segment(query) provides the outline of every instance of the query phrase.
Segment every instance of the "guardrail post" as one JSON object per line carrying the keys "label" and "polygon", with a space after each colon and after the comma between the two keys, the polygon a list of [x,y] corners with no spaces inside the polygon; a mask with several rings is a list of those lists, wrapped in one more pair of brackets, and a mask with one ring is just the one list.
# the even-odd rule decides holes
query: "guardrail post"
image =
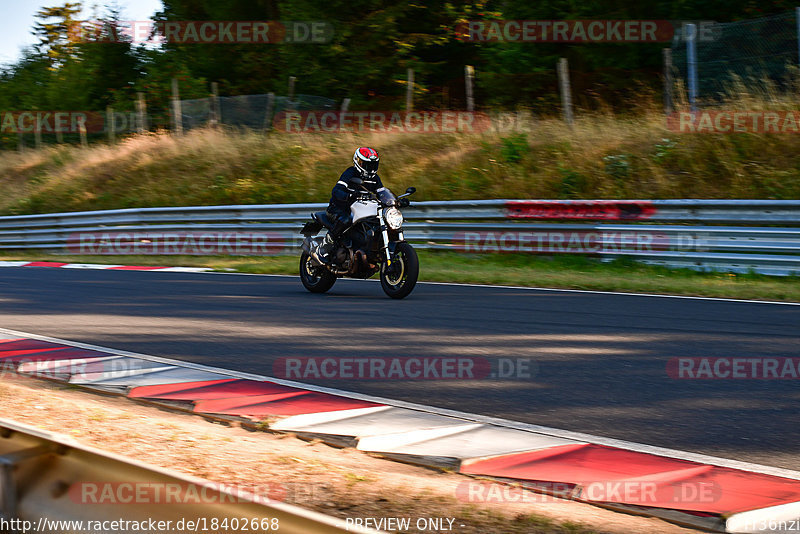
{"label": "guardrail post", "polygon": [[14,478],[14,471],[18,463],[22,461],[52,452],[49,447],[43,445],[25,449],[4,455],[0,457],[0,518],[10,520],[17,518],[17,497],[18,490]]}
{"label": "guardrail post", "polygon": [[16,510],[17,506],[16,499],[16,486],[13,477],[13,472],[14,466],[0,457],[0,519],[11,520],[16,516]]}

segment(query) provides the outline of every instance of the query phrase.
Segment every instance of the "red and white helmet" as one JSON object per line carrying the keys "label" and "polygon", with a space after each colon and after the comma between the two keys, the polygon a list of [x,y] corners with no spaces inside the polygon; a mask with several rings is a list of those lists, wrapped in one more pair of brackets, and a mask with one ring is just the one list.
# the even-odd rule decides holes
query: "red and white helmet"
{"label": "red and white helmet", "polygon": [[367,147],[358,147],[355,152],[353,158],[354,165],[363,177],[374,177],[377,173],[380,159],[378,153],[374,149]]}

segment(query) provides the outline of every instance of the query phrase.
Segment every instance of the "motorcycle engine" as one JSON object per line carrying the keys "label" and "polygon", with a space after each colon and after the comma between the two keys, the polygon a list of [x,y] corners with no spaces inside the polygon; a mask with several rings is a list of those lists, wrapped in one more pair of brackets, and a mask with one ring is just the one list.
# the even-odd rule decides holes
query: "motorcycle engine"
{"label": "motorcycle engine", "polygon": [[344,247],[339,247],[336,252],[335,257],[335,262],[340,265],[344,265],[348,262],[349,258],[348,250]]}

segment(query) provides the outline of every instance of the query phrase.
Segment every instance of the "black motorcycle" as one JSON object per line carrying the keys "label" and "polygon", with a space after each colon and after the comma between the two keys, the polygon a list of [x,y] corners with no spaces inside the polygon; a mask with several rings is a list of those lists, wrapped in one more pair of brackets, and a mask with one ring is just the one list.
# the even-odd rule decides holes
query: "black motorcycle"
{"label": "black motorcycle", "polygon": [[[329,290],[339,277],[366,279],[380,271],[381,287],[390,298],[401,299],[410,294],[417,281],[419,269],[418,257],[413,247],[404,240],[402,229],[403,215],[399,208],[407,207],[410,203],[407,197],[415,192],[415,188],[409,187],[403,195],[395,197],[387,188],[377,194],[362,188],[351,206],[351,221],[338,240],[333,241],[330,236],[336,222],[330,219],[325,210],[311,214],[312,220],[306,223],[300,231],[305,236],[300,261],[300,277],[305,288],[314,293],[323,293]],[[320,256],[320,249],[324,244],[331,249],[329,262],[323,261]],[[324,227],[329,231],[324,237],[315,237]],[[354,179],[353,183],[360,187],[362,181]]]}

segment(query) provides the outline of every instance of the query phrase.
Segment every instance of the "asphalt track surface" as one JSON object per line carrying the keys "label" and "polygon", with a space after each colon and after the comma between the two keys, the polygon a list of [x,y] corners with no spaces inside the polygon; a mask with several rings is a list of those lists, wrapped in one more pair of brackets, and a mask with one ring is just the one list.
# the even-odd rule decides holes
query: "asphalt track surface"
{"label": "asphalt track surface", "polygon": [[489,359],[524,358],[533,361],[531,378],[456,380],[304,380],[311,383],[395,399],[791,469],[800,469],[800,380],[692,380],[671,378],[666,370],[669,359],[679,357],[800,357],[800,307],[774,304],[429,284],[420,284],[409,298],[397,302],[384,296],[378,282],[339,280],[328,295],[306,293],[297,277],[281,277],[32,268],[0,268],[0,327],[270,376],[277,358],[319,356],[348,357],[472,357]]}

